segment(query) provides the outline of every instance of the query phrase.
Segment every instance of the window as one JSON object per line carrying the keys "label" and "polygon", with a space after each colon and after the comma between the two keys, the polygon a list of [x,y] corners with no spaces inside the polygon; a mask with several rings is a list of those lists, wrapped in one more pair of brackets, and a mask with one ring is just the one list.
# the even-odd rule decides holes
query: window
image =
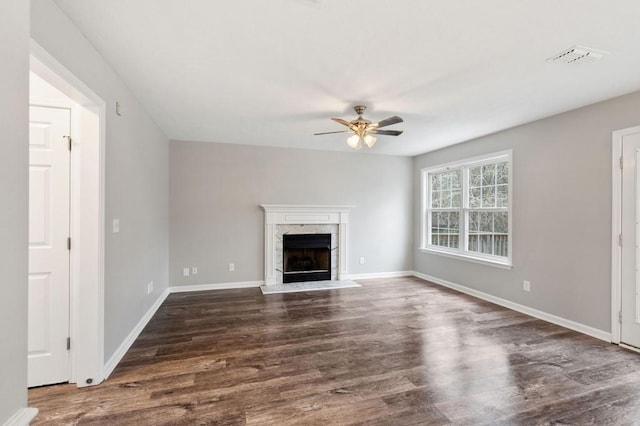
{"label": "window", "polygon": [[510,194],[511,172],[511,151],[422,170],[423,218],[421,249],[428,251],[463,257],[472,260],[507,266],[511,266],[511,198]]}

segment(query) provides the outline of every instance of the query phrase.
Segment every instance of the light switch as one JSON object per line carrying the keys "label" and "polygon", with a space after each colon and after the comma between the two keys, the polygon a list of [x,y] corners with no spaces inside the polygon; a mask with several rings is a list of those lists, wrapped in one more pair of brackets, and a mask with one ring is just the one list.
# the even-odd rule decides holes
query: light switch
{"label": "light switch", "polygon": [[183,267],[183,275],[184,277],[188,277],[190,274],[190,269],[189,267],[185,267],[184,269]]}
{"label": "light switch", "polygon": [[112,228],[113,229],[112,232],[115,233],[119,233],[119,219],[113,219]]}

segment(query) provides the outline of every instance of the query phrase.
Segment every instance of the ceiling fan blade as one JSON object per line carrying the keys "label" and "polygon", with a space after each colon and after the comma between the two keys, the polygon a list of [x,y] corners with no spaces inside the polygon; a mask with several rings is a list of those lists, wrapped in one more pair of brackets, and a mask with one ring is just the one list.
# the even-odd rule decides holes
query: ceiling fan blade
{"label": "ceiling fan blade", "polygon": [[378,128],[387,126],[403,122],[402,118],[397,116],[393,116],[393,117],[388,118],[381,121],[376,124]]}
{"label": "ceiling fan blade", "polygon": [[326,132],[314,133],[314,135],[324,135],[329,134],[346,133],[351,133],[348,131],[329,131],[331,132]]}
{"label": "ceiling fan blade", "polygon": [[393,130],[376,130],[369,132],[371,133],[379,135],[399,136],[400,135],[404,132],[403,131]]}
{"label": "ceiling fan blade", "polygon": [[351,123],[343,119],[339,118],[331,118],[332,120],[337,122],[350,128],[354,127],[353,126]]}

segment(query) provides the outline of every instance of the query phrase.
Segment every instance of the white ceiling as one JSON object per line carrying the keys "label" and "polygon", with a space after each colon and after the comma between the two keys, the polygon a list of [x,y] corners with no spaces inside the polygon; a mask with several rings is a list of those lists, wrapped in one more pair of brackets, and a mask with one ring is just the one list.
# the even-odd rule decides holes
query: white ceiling
{"label": "white ceiling", "polygon": [[[314,132],[344,130],[329,117],[357,118],[351,107],[359,102],[369,106],[364,116],[375,122],[394,114],[403,117],[406,122],[388,128],[405,130],[400,137],[381,137],[370,153],[415,155],[640,89],[640,0],[563,0],[237,0],[55,0],[128,85],[170,139],[174,139],[348,151],[344,135],[312,136]],[[576,44],[611,53],[593,64],[567,65],[544,60]]]}

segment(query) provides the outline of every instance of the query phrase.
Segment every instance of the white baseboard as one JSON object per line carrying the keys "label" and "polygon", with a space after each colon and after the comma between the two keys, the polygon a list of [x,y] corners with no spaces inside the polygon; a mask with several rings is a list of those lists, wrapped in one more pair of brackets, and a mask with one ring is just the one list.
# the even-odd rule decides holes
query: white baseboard
{"label": "white baseboard", "polygon": [[264,284],[264,281],[248,281],[244,282],[217,283],[213,284],[189,285],[175,285],[169,288],[170,293],[179,293],[188,292],[203,291],[246,288],[259,287]]}
{"label": "white baseboard", "polygon": [[638,348],[621,342],[617,344],[619,345],[619,346],[628,350],[640,353],[640,348]]}
{"label": "white baseboard", "polygon": [[171,291],[167,288],[156,300],[146,313],[140,320],[114,353],[105,364],[103,369],[104,373],[104,381],[108,378],[142,331],[164,301]]}
{"label": "white baseboard", "polygon": [[411,276],[415,275],[413,271],[396,271],[392,272],[381,272],[375,273],[353,274],[348,274],[341,279],[348,280],[368,279],[381,278],[389,278]]}
{"label": "white baseboard", "polygon": [[11,417],[4,423],[4,426],[28,426],[31,421],[36,417],[38,413],[38,409],[33,407],[27,407],[19,410]]}
{"label": "white baseboard", "polygon": [[435,277],[413,271],[413,275],[424,280],[473,296],[527,315],[558,325],[607,342],[611,342],[611,333],[601,330],[570,320],[551,314],[495,296]]}

